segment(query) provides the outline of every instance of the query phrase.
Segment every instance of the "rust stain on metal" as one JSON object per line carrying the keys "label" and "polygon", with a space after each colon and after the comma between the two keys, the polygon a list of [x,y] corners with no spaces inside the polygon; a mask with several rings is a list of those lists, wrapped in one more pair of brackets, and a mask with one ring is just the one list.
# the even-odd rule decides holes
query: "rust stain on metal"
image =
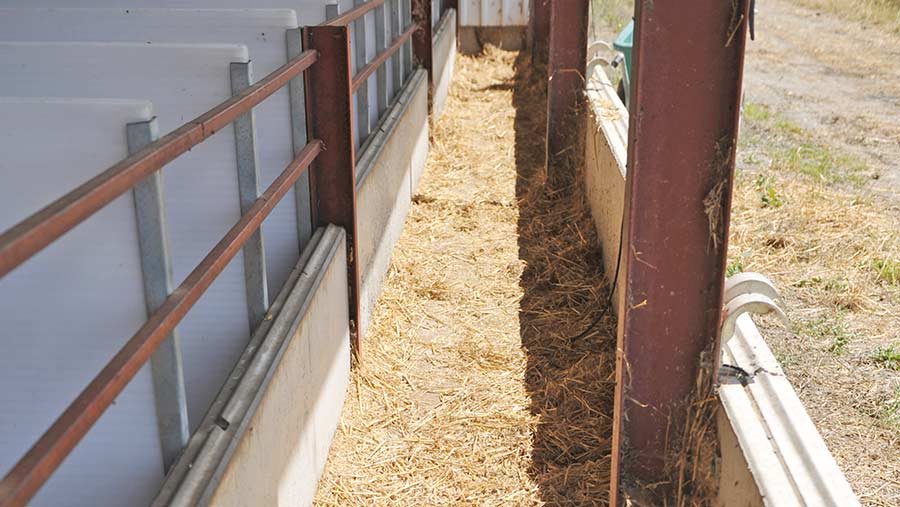
{"label": "rust stain on metal", "polygon": [[636,4],[635,62],[632,112],[630,116],[624,247],[624,307],[620,308],[613,444],[611,499],[614,505],[622,505],[622,487],[653,485],[654,505],[672,504],[673,495],[687,491],[671,472],[671,458],[682,444],[686,414],[698,394],[695,386],[699,374],[715,362],[701,362],[702,354],[718,353],[718,330],[721,314],[734,158],[734,141],[737,130],[748,2],[659,3],[648,0]]}
{"label": "rust stain on metal", "polygon": [[0,235],[0,278],[6,274],[151,174],[240,117],[315,63],[319,55],[314,50],[302,53],[252,86],[204,114],[190,121],[131,156],[117,163]]}
{"label": "rust stain on metal", "polygon": [[587,51],[587,24],[589,5],[589,0],[571,0],[564,2],[555,1],[550,3],[548,79],[547,139],[546,150],[548,173],[552,180],[553,168],[559,164],[568,163],[578,163],[582,137],[580,136],[583,105],[583,93]]}
{"label": "rust stain on metal", "polygon": [[324,25],[303,28],[304,49],[319,51],[323,58],[305,74],[307,129],[311,136],[324,142],[325,149],[312,165],[310,173],[311,211],[314,226],[323,226],[330,223],[344,227],[347,233],[349,297],[350,320],[355,329],[351,329],[351,344],[356,359],[360,356],[361,331],[359,327],[360,303],[360,283],[358,247],[356,193],[355,151],[352,134],[354,128],[349,29],[345,26]]}

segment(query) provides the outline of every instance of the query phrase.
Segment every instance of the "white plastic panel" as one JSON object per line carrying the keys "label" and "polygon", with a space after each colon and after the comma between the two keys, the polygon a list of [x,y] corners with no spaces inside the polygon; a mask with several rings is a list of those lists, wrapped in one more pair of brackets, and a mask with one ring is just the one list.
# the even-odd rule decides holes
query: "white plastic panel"
{"label": "white plastic panel", "polygon": [[[16,71],[0,73],[0,95],[22,96],[80,96],[100,98],[138,98],[151,100],[158,116],[160,132],[164,134],[213,107],[230,96],[229,62],[247,62],[247,47],[234,45],[122,44],[116,43],[0,43],[0,68]],[[171,243],[174,284],[179,284],[240,217],[233,132],[229,126],[164,168],[164,186]],[[192,426],[198,422],[242,351],[249,337],[242,257],[238,254],[180,325],[189,415]]]}
{"label": "white plastic panel", "polygon": [[[133,198],[129,191],[5,277],[0,278],[0,321],[3,325],[0,365],[0,409],[0,476],[24,454],[146,319]],[[151,120],[153,113],[149,102],[70,99],[0,99],[0,175],[0,230],[5,230],[127,155],[125,123]],[[145,365],[29,505],[40,506],[102,506],[146,505],[155,493],[164,473],[155,413],[153,387],[149,367]]]}
{"label": "white plastic panel", "polygon": [[459,7],[460,26],[467,26],[498,27],[503,26],[527,26],[530,13],[530,0],[459,0]]}
{"label": "white plastic panel", "polygon": [[[101,8],[114,8],[129,9],[152,8],[201,9],[291,9],[296,11],[300,26],[320,24],[325,18],[325,4],[338,2],[325,0],[80,0],[76,2],[72,0],[0,0],[0,7],[6,7]],[[340,0],[342,12],[352,7],[352,0]]]}
{"label": "white plastic panel", "polygon": [[[297,27],[296,13],[291,10],[224,10],[73,8],[0,8],[0,39],[11,41],[35,41],[58,42],[65,41],[144,42],[149,44],[170,43],[214,43],[223,42],[247,45],[250,52],[254,79],[259,79],[287,62],[286,30]],[[290,104],[288,89],[284,87],[255,109],[260,180],[260,191],[264,190],[292,160]],[[263,224],[269,293],[272,300],[299,257],[299,244],[297,232],[297,209],[294,193],[291,189]],[[309,210],[305,209],[305,215],[309,221]]]}

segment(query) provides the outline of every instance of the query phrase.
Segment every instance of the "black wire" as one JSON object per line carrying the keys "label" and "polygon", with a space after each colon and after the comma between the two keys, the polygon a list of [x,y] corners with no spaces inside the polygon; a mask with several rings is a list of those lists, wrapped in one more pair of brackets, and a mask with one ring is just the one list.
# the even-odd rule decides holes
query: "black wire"
{"label": "black wire", "polygon": [[624,240],[624,231],[625,211],[624,208],[620,225],[620,233],[616,264],[613,277],[610,286],[608,297],[605,305],[601,312],[587,327],[583,332],[576,336],[569,338],[570,341],[580,340],[588,335],[607,314],[613,303],[614,295],[617,285],[622,257],[622,252]]}

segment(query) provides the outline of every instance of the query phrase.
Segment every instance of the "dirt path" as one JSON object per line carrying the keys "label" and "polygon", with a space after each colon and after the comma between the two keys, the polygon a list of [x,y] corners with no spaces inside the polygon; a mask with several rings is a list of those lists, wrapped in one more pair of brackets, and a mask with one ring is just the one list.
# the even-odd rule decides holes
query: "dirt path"
{"label": "dirt path", "polygon": [[364,344],[365,358],[353,374],[341,421],[316,498],[318,506],[389,505],[602,505],[608,496],[610,422],[615,324],[607,317],[585,338],[569,341],[594,319],[606,296],[593,226],[581,195],[580,179],[569,174],[556,189],[547,189],[540,169],[543,161],[544,95],[523,56],[491,49],[482,57],[459,56],[445,114],[435,125],[426,171],[393,256],[391,267]]}
{"label": "dirt path", "polygon": [[872,188],[900,202],[900,71],[900,38],[881,29],[813,10],[782,0],[757,1],[756,40],[749,42],[745,76],[746,100],[766,105],[842,152],[852,154],[868,164],[878,179]]}
{"label": "dirt path", "polygon": [[763,333],[864,506],[900,506],[900,362],[894,356],[900,345],[900,280],[892,275],[900,270],[900,36],[780,0],[758,1],[757,40],[749,43],[745,74],[745,108],[739,153],[729,257],[733,270],[759,271],[771,277],[783,294],[792,323],[791,331],[762,322]]}

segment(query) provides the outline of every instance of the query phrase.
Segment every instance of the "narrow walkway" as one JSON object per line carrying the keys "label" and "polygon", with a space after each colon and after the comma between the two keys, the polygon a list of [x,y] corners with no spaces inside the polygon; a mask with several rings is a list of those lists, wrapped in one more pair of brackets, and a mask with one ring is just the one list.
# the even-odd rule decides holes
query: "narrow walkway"
{"label": "narrow walkway", "polygon": [[340,425],[315,502],[321,506],[376,505],[605,505],[607,499],[614,360],[614,321],[606,316],[585,338],[571,341],[597,316],[606,297],[597,240],[581,194],[580,176],[564,175],[547,191],[540,169],[543,159],[544,99],[540,80],[532,78],[526,57],[489,48],[482,57],[459,57],[445,115],[435,125],[427,170],[394,254],[390,272],[366,338],[364,362],[354,373]]}

